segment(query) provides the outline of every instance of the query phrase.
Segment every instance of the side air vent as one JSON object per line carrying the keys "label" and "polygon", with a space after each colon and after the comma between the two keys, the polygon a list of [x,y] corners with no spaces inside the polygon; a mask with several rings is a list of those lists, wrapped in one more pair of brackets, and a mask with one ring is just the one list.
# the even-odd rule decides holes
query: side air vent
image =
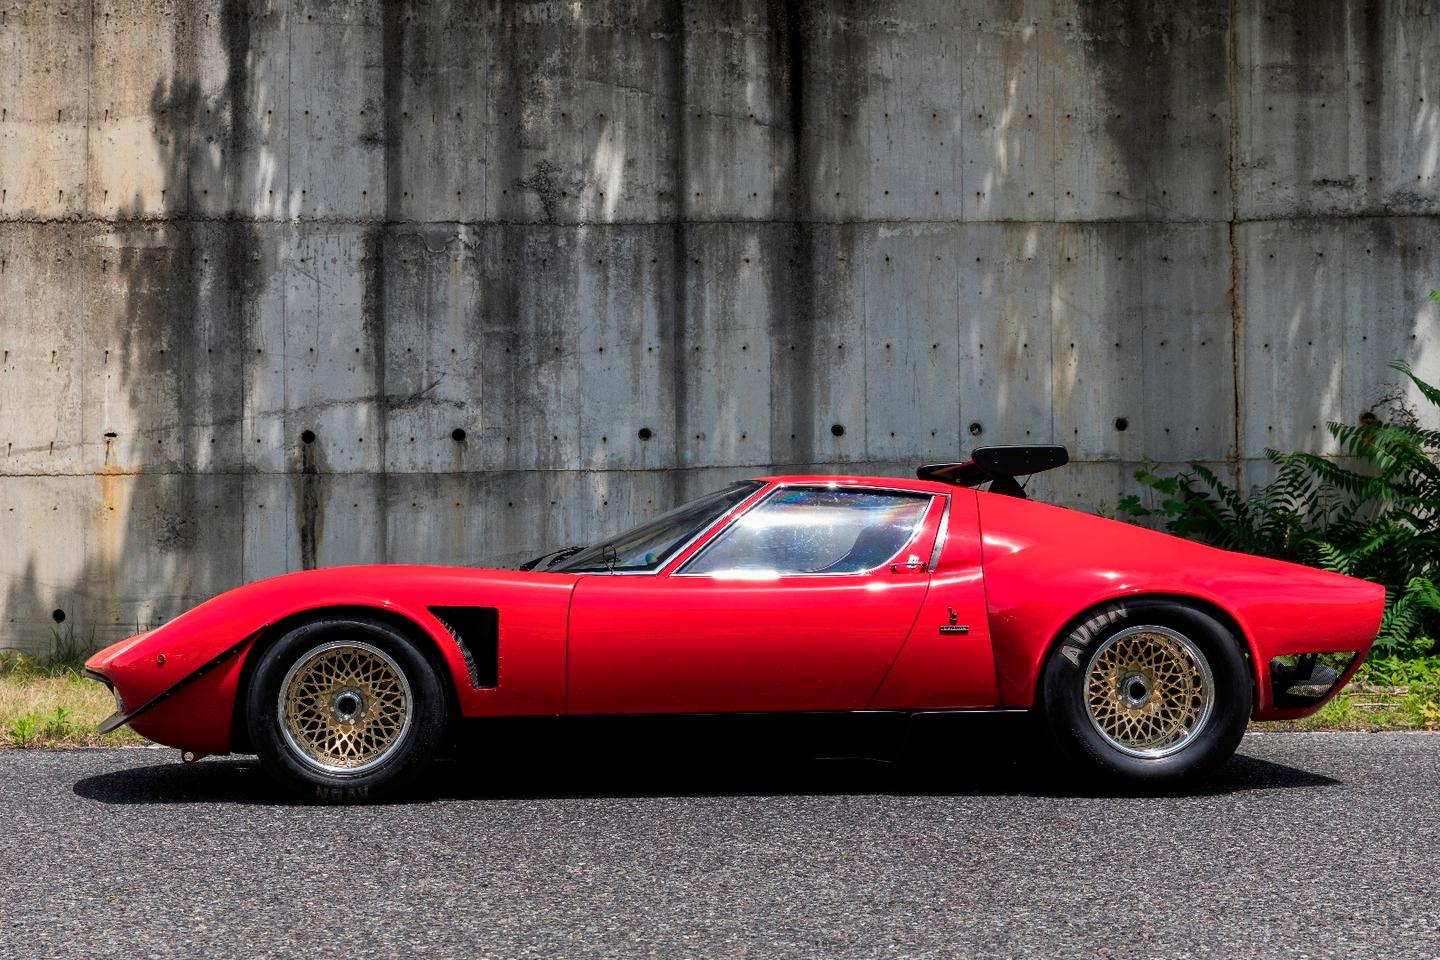
{"label": "side air vent", "polygon": [[475,689],[494,688],[498,683],[498,609],[488,607],[431,607],[430,611],[454,638],[465,660],[472,684]]}

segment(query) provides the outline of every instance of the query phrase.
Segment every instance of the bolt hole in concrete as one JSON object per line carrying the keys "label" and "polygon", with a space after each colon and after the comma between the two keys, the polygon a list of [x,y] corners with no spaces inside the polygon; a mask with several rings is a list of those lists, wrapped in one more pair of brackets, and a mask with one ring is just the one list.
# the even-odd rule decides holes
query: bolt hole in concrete
{"label": "bolt hole in concrete", "polygon": [[641,427],[638,432],[638,436],[641,441],[649,441],[653,436],[653,431],[647,427]]}
{"label": "bolt hole in concrete", "polygon": [[983,432],[983,425],[978,421],[974,421],[969,424],[968,431],[973,436],[980,436]]}
{"label": "bolt hole in concrete", "polygon": [[451,436],[452,440],[458,443],[466,441],[467,435],[466,431],[462,428],[456,428],[452,431]]}
{"label": "bolt hole in concrete", "polygon": [[842,437],[845,433],[845,427],[841,424],[836,424],[832,425],[831,430],[832,435],[836,437]]}
{"label": "bolt hole in concrete", "polygon": [[1127,417],[1117,417],[1114,422],[1115,429],[1122,432],[1128,429],[1129,423]]}
{"label": "bolt hole in concrete", "polygon": [[53,610],[51,615],[54,622],[58,624],[64,622],[67,616],[64,610],[58,608]]}
{"label": "bolt hole in concrete", "polygon": [[302,442],[306,444],[312,444],[316,439],[316,435],[314,431],[309,429],[307,429],[302,432],[301,437]]}

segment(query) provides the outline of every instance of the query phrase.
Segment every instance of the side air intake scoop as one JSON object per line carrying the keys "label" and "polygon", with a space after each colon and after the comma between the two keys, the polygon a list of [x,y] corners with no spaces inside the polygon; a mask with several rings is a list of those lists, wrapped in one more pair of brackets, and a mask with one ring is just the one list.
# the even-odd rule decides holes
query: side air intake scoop
{"label": "side air intake scoop", "polygon": [[1007,445],[975,448],[970,460],[962,463],[941,463],[924,465],[917,470],[917,478],[969,487],[991,481],[991,492],[1024,497],[1024,492],[1015,478],[1054,469],[1068,463],[1068,453],[1065,447],[1058,445]]}

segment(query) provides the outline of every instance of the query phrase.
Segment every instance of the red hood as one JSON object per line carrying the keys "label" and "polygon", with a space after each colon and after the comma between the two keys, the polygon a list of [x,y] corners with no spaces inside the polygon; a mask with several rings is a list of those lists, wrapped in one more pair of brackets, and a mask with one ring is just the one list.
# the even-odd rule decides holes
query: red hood
{"label": "red hood", "polygon": [[[449,670],[466,713],[481,713],[502,705],[511,712],[547,714],[563,711],[564,643],[569,596],[578,577],[574,575],[440,566],[373,565],[330,568],[289,574],[247,584],[214,597],[161,626],[104,649],[87,660],[86,668],[114,683],[126,710],[135,710],[239,645],[226,668],[186,691],[179,704],[158,708],[133,724],[143,735],[165,723],[164,742],[175,743],[174,724],[185,723],[185,748],[217,753],[229,749],[229,711],[178,714],[202,698],[233,698],[239,674],[250,651],[244,640],[266,634],[265,628],[319,608],[382,611],[401,618],[425,633]],[[502,634],[510,654],[505,664],[512,682],[501,705],[493,690],[475,689],[461,649],[431,607],[492,606],[502,611]],[[204,715],[203,730],[194,719]]]}

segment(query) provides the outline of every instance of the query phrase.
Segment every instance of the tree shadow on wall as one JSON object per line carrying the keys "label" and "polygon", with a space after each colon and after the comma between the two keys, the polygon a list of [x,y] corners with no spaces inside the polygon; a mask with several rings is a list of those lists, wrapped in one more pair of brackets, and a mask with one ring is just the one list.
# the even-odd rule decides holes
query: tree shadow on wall
{"label": "tree shadow on wall", "polygon": [[[192,205],[192,174],[198,164],[211,164],[204,180],[224,191],[228,210],[243,193],[246,175],[238,162],[255,93],[249,72],[249,10],[227,1],[220,26],[229,60],[224,89],[209,96],[200,88],[195,61],[202,23],[183,12],[171,20],[177,74],[154,83],[147,111],[160,175],[148,193],[139,188],[112,212],[101,213],[91,188],[92,221],[84,226],[85,350],[83,374],[100,399],[88,401],[82,420],[88,435],[70,439],[82,450],[79,474],[51,480],[57,501],[50,529],[7,589],[6,606],[13,618],[8,644],[39,655],[82,653],[149,627],[240,581],[243,376],[258,231],[242,219],[210,219]],[[84,559],[61,584],[37,576],[40,551],[56,551],[56,544],[79,544]],[[101,170],[135,169],[146,160],[101,155]],[[103,143],[110,112],[86,118],[95,142]]]}

